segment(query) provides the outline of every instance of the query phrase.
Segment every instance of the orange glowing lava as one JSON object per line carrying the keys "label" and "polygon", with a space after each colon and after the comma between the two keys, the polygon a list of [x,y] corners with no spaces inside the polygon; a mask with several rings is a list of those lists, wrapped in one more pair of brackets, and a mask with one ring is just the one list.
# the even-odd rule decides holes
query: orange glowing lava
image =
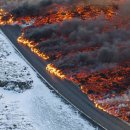
{"label": "orange glowing lava", "polygon": [[116,15],[116,8],[112,6],[109,6],[106,8],[99,7],[90,5],[86,6],[85,6],[79,5],[81,6],[70,7],[72,6],[64,7],[56,7],[58,8],[56,14],[52,9],[48,11],[48,15],[46,16],[37,17],[35,21],[34,26],[44,25],[45,24],[50,23],[48,24],[54,23],[58,23],[63,21],[72,19],[73,18],[80,18],[84,20],[85,20],[96,17],[102,14],[105,14],[106,19],[109,19]]}
{"label": "orange glowing lava", "polygon": [[[13,17],[10,13],[9,15],[8,12],[4,11],[6,10],[0,9],[0,25],[6,25],[4,24],[10,25],[14,23]],[[6,15],[7,18],[5,18]]]}
{"label": "orange glowing lava", "polygon": [[[92,71],[92,72],[88,70],[89,64],[84,66],[80,65],[83,63],[72,64],[71,68],[65,67],[61,69],[60,67],[56,66],[55,61],[66,56],[72,56],[80,52],[80,53],[84,52],[88,53],[89,52],[93,52],[99,49],[101,45],[89,46],[82,46],[82,48],[76,48],[73,50],[66,49],[66,53],[61,51],[57,51],[57,47],[54,51],[50,52],[47,50],[45,53],[41,51],[45,46],[44,44],[41,50],[37,47],[40,43],[38,43],[26,38],[23,30],[22,34],[17,39],[18,43],[22,44],[30,48],[31,51],[40,57],[44,60],[49,60],[46,62],[49,62],[46,68],[47,71],[52,74],[63,80],[66,79],[71,81],[79,85],[83,93],[87,94],[90,100],[94,102],[95,106],[99,109],[122,119],[126,121],[130,122],[130,101],[125,101],[125,105],[122,107],[118,107],[116,106],[123,102],[119,101],[115,101],[110,103],[102,102],[108,98],[114,98],[118,95],[119,96],[123,96],[128,88],[130,88],[129,82],[130,70],[130,62],[125,61],[124,63],[120,63],[115,66],[106,69],[102,69],[98,71]],[[10,25],[16,22],[19,26],[25,23],[29,23],[34,22],[28,27],[33,28],[56,23],[59,27],[63,21],[71,20],[72,19],[77,18],[83,21],[94,20],[100,16],[105,17],[105,20],[109,22],[114,24],[111,28],[106,26],[101,31],[105,33],[112,28],[121,28],[126,24],[122,24],[122,18],[116,19],[118,21],[115,25],[114,16],[117,16],[118,8],[116,5],[103,6],[89,5],[91,4],[85,5],[60,5],[54,4],[51,9],[46,10],[44,15],[41,14],[37,16],[28,16],[16,18],[3,9],[0,9],[0,25]],[[68,37],[61,37],[66,40],[69,44],[64,45],[62,50],[71,44],[76,44],[75,40],[74,42],[69,42]],[[58,33],[58,38],[61,36],[60,29]],[[53,37],[57,37],[55,33],[50,39]],[[124,1],[125,0],[120,0],[120,3]],[[45,40],[41,38],[41,42]],[[125,22],[128,23],[128,18]],[[91,33],[91,28],[88,32]],[[55,56],[55,59],[50,59]],[[117,41],[120,41],[120,37]],[[98,29],[96,27],[95,31]],[[82,57],[81,55],[81,59],[83,59]],[[98,35],[95,36],[98,37]],[[27,29],[29,28],[24,28]],[[103,38],[106,36],[102,37]],[[66,63],[62,64],[63,65]]]}
{"label": "orange glowing lava", "polygon": [[57,69],[53,64],[48,64],[46,68],[46,70],[50,72],[52,74],[60,78],[61,79],[65,79],[66,77],[61,70]]}
{"label": "orange glowing lava", "polygon": [[20,43],[29,47],[31,50],[33,52],[43,59],[44,60],[48,60],[49,58],[47,55],[42,52],[39,52],[41,51],[34,47],[38,44],[34,42],[26,39],[25,37],[24,39],[24,34],[22,33],[23,34],[19,37],[18,37],[17,41],[19,42],[17,43]]}

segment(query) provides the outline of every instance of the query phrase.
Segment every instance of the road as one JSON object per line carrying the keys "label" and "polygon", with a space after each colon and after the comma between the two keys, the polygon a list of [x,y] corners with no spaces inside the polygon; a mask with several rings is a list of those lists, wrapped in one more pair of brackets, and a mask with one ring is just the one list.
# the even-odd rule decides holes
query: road
{"label": "road", "polygon": [[[61,80],[54,76],[49,74],[46,70],[45,67],[46,69],[47,62],[42,60],[42,59],[30,51],[30,49],[22,45],[17,43],[17,37],[21,34],[20,29],[18,26],[5,26],[1,27],[2,30],[10,40],[15,46],[22,54],[33,67],[38,71],[40,75],[46,79],[58,92],[70,102],[83,113],[84,116],[88,119],[88,117],[92,118],[90,120],[97,125],[102,129],[104,128],[108,130],[130,130],[130,126],[125,123],[119,119],[104,112],[96,108],[95,107],[93,103],[88,99],[87,95],[83,94],[78,87],[69,81],[65,80]],[[102,128],[100,127],[101,125],[102,127]]]}

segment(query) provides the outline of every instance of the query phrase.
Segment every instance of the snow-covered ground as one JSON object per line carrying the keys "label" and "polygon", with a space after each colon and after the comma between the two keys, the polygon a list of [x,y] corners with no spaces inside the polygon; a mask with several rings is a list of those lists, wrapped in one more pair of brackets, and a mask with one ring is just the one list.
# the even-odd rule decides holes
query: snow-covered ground
{"label": "snow-covered ground", "polygon": [[10,84],[7,84],[4,88],[0,86],[0,130],[95,130],[98,128],[95,128],[87,121],[82,118],[76,110],[69,105],[65,104],[62,99],[58,97],[48,89],[45,85],[37,76],[37,75],[31,68],[20,56],[13,48],[10,42],[0,30],[0,82],[5,81],[9,81],[22,82],[31,81],[31,89],[20,91],[19,90],[18,86],[14,86],[16,87],[12,90],[6,88],[10,88]]}

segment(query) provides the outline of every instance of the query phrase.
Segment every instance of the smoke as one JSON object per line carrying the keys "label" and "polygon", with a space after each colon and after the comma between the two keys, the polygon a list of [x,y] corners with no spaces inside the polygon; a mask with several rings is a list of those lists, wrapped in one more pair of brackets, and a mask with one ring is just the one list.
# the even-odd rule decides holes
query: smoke
{"label": "smoke", "polygon": [[41,13],[45,13],[40,11],[42,10],[43,11],[44,10],[45,12],[44,8],[49,6],[53,3],[52,2],[51,0],[46,0],[48,1],[39,1],[34,4],[31,4],[35,2],[27,2],[23,1],[25,2],[19,6],[11,11],[11,13],[15,18],[19,17],[30,16],[37,16],[41,14]]}
{"label": "smoke", "polygon": [[[130,49],[130,31],[129,29],[121,28],[114,28],[114,25],[110,22],[106,21],[104,18],[100,17],[99,19],[93,20],[84,21],[80,19],[74,19],[69,21],[65,21],[59,25],[57,24],[45,25],[42,27],[35,28],[31,29],[28,29],[25,33],[25,37],[38,43],[40,44],[36,47],[38,48],[45,53],[52,59],[50,60],[55,60],[54,64],[59,68],[63,69],[67,66],[70,67],[75,66],[73,65],[78,64],[82,67],[83,66],[102,66],[105,64],[114,64],[121,63],[130,59],[130,53],[129,55]],[[57,59],[57,54],[61,54],[61,57]],[[110,28],[106,31],[104,31],[105,28]]]}
{"label": "smoke", "polygon": [[85,0],[83,0],[89,3],[90,4],[100,6],[106,6],[114,4],[117,4],[117,0],[87,0],[89,1]]}
{"label": "smoke", "polygon": [[130,17],[130,1],[129,0],[125,0],[121,3],[123,4],[120,4],[119,9],[119,14],[120,14],[122,18],[126,18]]}
{"label": "smoke", "polygon": [[29,16],[44,15],[46,11],[47,12],[50,8],[54,8],[55,9],[56,7],[52,5],[56,4],[58,5],[62,4],[62,5],[66,4],[70,5],[69,4],[71,5],[73,3],[74,5],[75,1],[76,0],[35,0],[37,1],[33,0],[5,0],[7,1],[2,0],[4,1],[1,3],[3,3],[1,7],[5,8],[8,11],[16,18],[20,17]]}
{"label": "smoke", "polygon": [[[10,6],[8,7],[14,6],[10,11],[12,15],[16,18],[27,16],[37,16],[41,16],[44,21],[47,15],[47,21],[40,24],[39,19],[36,17],[36,21],[38,24],[25,29],[24,30],[24,37],[28,39],[37,43],[35,48],[49,56],[49,62],[59,69],[65,74],[67,78],[83,86],[82,90],[90,96],[91,100],[96,101],[102,105],[107,104],[104,108],[108,110],[108,111],[114,108],[120,108],[117,110],[115,110],[116,114],[122,113],[121,108],[130,106],[128,104],[130,92],[128,93],[130,81],[129,74],[130,76],[130,26],[128,18],[130,13],[129,6],[130,8],[130,4],[129,0],[80,0],[82,1],[74,0],[36,0],[38,1],[30,0],[23,0],[15,3],[15,1],[5,3]],[[64,20],[69,15],[64,12],[64,8],[67,8],[67,11],[72,11],[72,15],[71,20]],[[81,8],[77,8],[79,11],[79,13],[75,12],[75,8],[73,7],[81,5]],[[63,11],[57,14],[59,7],[63,7]],[[126,116],[123,108],[123,114],[118,117],[122,117]],[[105,18],[107,11],[110,18]],[[126,20],[125,24],[121,23]],[[95,16],[95,13],[100,14]],[[125,118],[129,118],[129,122],[130,120],[129,116]],[[78,16],[82,13],[81,17]],[[114,13],[114,16],[111,14]]]}
{"label": "smoke", "polygon": [[91,5],[96,6],[99,8],[103,9],[107,6],[110,6],[114,8],[115,9],[117,9],[119,4],[117,4],[119,3],[111,0],[105,0],[107,1],[101,0],[80,0],[82,1],[74,0],[40,0],[36,1],[32,0],[23,0],[19,1],[10,1],[12,2],[9,1],[5,3],[9,6],[6,7],[10,10],[12,10],[10,12],[15,18],[27,16],[40,16],[38,15],[42,16],[47,15],[48,11],[51,9],[53,9],[54,13],[58,9],[56,5],[60,5],[67,8],[67,7],[72,9],[72,11],[75,6],[77,6],[82,5],[83,7]]}
{"label": "smoke", "polygon": [[2,5],[1,6],[1,7],[5,7],[7,10],[14,9],[24,4],[25,3],[27,3],[31,5],[32,3],[34,5],[40,2],[42,0],[36,0],[38,1],[32,0],[1,0]]}
{"label": "smoke", "polygon": [[[13,9],[14,11],[12,12],[15,12],[15,9],[18,10],[19,7],[21,10],[22,6],[24,10],[25,9],[30,8],[30,9],[35,7],[36,11],[37,10],[43,7],[44,8],[45,8],[53,4],[60,4],[64,5],[65,4],[72,5],[76,5],[83,4],[84,6],[89,5],[100,6],[102,7],[115,5],[119,7],[120,11],[119,13],[123,15],[123,14],[127,14],[128,15],[130,11],[129,9],[130,3],[130,1],[128,0],[80,0],[82,1],[74,0],[36,0],[38,1],[32,0],[2,0],[4,4],[4,7],[6,4],[6,9]],[[27,12],[29,9],[26,11]],[[20,13],[20,10],[19,11]]]}
{"label": "smoke", "polygon": [[124,17],[128,17],[129,16],[130,18],[130,7],[129,9],[130,5],[130,0],[84,0],[84,4],[88,5],[87,4],[98,6],[104,7],[108,6],[112,6],[112,5],[117,7],[119,9],[118,14],[119,15],[124,18]]}
{"label": "smoke", "polygon": [[[25,0],[21,2],[17,8],[13,8],[11,11],[11,13],[15,18],[27,16],[37,16],[42,15],[40,16],[46,15],[46,13],[50,10],[48,9],[52,9],[52,7],[54,11],[57,10],[57,6],[54,4],[61,5],[68,4],[68,6],[71,2],[71,4],[76,2],[73,1],[75,0],[39,0],[35,2],[36,1],[31,0],[27,1]],[[56,6],[53,6],[54,5]]]}
{"label": "smoke", "polygon": [[26,30],[25,35],[26,38],[34,41],[38,42],[41,40],[39,39],[46,38],[44,39],[51,38],[53,34],[54,34],[56,30],[58,25],[56,24],[54,25],[46,25],[42,27],[34,28]]}
{"label": "smoke", "polygon": [[83,0],[84,3],[98,6],[104,6],[117,5],[121,5],[127,2],[129,2],[129,0]]}
{"label": "smoke", "polygon": [[8,6],[12,6],[10,5],[14,4],[18,6],[23,5],[21,4],[27,3],[31,5],[35,5],[39,3],[44,1],[45,2],[50,1],[48,0],[36,0],[38,1],[32,0],[1,0],[3,4],[7,5]]}

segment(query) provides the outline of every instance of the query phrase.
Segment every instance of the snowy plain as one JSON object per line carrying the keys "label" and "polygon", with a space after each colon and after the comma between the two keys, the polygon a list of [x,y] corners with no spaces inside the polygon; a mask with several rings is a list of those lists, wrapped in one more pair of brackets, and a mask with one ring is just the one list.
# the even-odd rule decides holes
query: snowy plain
{"label": "snowy plain", "polygon": [[[53,93],[38,77],[37,75],[32,69],[22,58],[18,53],[12,46],[10,41],[7,38],[2,32],[0,29],[0,80],[8,79],[9,80],[16,80],[16,76],[18,81],[32,80],[33,81],[32,86],[32,88],[22,92],[12,91],[6,90],[2,87],[1,89],[0,87],[0,130],[96,130],[99,128],[94,128],[89,122],[82,118],[78,112],[74,108],[67,104],[60,98]],[[23,72],[22,68],[26,68],[27,69]],[[7,76],[8,73],[8,78]]]}

